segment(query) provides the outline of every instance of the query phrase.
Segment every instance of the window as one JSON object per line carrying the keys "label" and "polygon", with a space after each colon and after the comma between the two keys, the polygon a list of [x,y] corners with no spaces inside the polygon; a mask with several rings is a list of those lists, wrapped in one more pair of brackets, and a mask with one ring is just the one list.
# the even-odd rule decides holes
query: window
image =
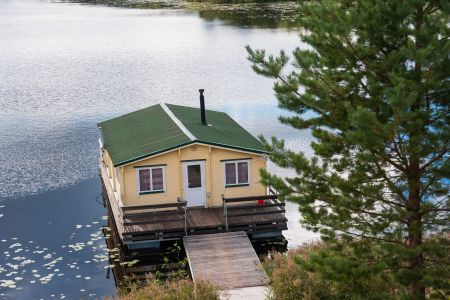
{"label": "window", "polygon": [[249,185],[249,161],[230,161],[225,163],[224,162],[225,176],[225,186],[236,186]]}
{"label": "window", "polygon": [[139,193],[142,194],[151,193],[164,192],[165,188],[164,171],[164,167],[150,167],[148,168],[142,168],[138,169],[139,189]]}
{"label": "window", "polygon": [[201,188],[202,186],[201,169],[201,165],[188,165],[187,167],[188,187],[189,188]]}

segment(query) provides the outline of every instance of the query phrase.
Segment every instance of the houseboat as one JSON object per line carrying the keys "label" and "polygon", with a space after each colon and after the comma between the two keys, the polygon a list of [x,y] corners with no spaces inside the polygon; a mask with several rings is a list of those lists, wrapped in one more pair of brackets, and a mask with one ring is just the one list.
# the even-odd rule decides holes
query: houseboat
{"label": "houseboat", "polygon": [[200,108],[168,104],[158,104],[105,121],[98,124],[101,133],[100,146],[101,150],[100,173],[103,185],[105,202],[113,219],[111,223],[118,241],[128,249],[159,249],[164,242],[182,241],[184,236],[235,231],[244,231],[250,239],[266,238],[275,239],[282,237],[282,231],[287,229],[284,202],[278,200],[273,190],[263,185],[260,180],[260,170],[266,168],[267,153],[261,142],[225,113],[205,109],[203,90],[200,90]]}

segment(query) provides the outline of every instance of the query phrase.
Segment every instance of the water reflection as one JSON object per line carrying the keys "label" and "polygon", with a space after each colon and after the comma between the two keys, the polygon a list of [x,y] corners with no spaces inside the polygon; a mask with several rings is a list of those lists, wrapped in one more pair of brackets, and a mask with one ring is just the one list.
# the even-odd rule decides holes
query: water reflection
{"label": "water reflection", "polygon": [[2,210],[5,216],[0,219],[1,236],[0,241],[0,299],[47,299],[53,297],[60,299],[69,298],[84,298],[108,295],[113,295],[115,291],[114,282],[105,278],[108,256],[107,249],[102,232],[107,220],[104,209],[95,199],[99,193],[99,182],[97,178],[81,182],[77,185],[40,194],[7,201]]}
{"label": "water reflection", "polygon": [[143,9],[159,9],[163,8],[182,9],[187,9],[193,11],[197,11],[199,17],[207,21],[222,21],[224,24],[239,27],[265,28],[276,28],[293,29],[298,27],[297,19],[299,6],[296,1],[265,2],[241,3],[231,3],[197,2],[172,0],[148,1],[103,0],[62,0],[65,2],[71,2],[95,5],[104,5],[116,7],[123,7]]}
{"label": "water reflection", "polygon": [[208,21],[212,21],[219,20],[223,21],[228,25],[243,27],[268,28],[279,28],[292,29],[297,27],[298,5],[296,2],[275,2],[273,3],[256,3],[234,4],[213,4],[209,3],[191,4],[187,7],[198,11],[199,17]]}

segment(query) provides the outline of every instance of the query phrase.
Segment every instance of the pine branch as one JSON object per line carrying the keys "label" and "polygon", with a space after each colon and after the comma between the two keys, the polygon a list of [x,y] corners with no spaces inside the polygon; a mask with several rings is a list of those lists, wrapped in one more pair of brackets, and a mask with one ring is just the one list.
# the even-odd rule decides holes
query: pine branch
{"label": "pine branch", "polygon": [[424,170],[429,166],[438,160],[444,157],[450,150],[450,148],[445,148],[440,152],[433,158],[422,166],[422,167],[419,169]]}
{"label": "pine branch", "polygon": [[354,233],[346,231],[340,230],[338,231],[343,232],[341,233],[345,234],[361,238],[366,239],[381,241],[383,242],[397,244],[406,247],[406,244],[403,243],[397,240],[393,240],[385,239],[380,237],[368,236],[361,234]]}
{"label": "pine branch", "polygon": [[387,83],[388,82],[390,82],[389,78],[382,74],[379,74],[379,73],[375,71],[371,71],[372,68],[369,65],[366,61],[357,55],[357,52],[350,40],[349,41],[348,36],[345,36],[345,40],[346,40],[348,46],[349,46],[354,57],[364,65],[366,69],[366,71],[371,72],[377,77]]}

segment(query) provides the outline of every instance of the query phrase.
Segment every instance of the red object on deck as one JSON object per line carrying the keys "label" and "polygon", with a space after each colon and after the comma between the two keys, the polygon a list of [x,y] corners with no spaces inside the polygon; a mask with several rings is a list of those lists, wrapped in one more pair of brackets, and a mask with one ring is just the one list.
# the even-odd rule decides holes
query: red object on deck
{"label": "red object on deck", "polygon": [[265,204],[265,200],[258,200],[258,204],[261,205]]}

